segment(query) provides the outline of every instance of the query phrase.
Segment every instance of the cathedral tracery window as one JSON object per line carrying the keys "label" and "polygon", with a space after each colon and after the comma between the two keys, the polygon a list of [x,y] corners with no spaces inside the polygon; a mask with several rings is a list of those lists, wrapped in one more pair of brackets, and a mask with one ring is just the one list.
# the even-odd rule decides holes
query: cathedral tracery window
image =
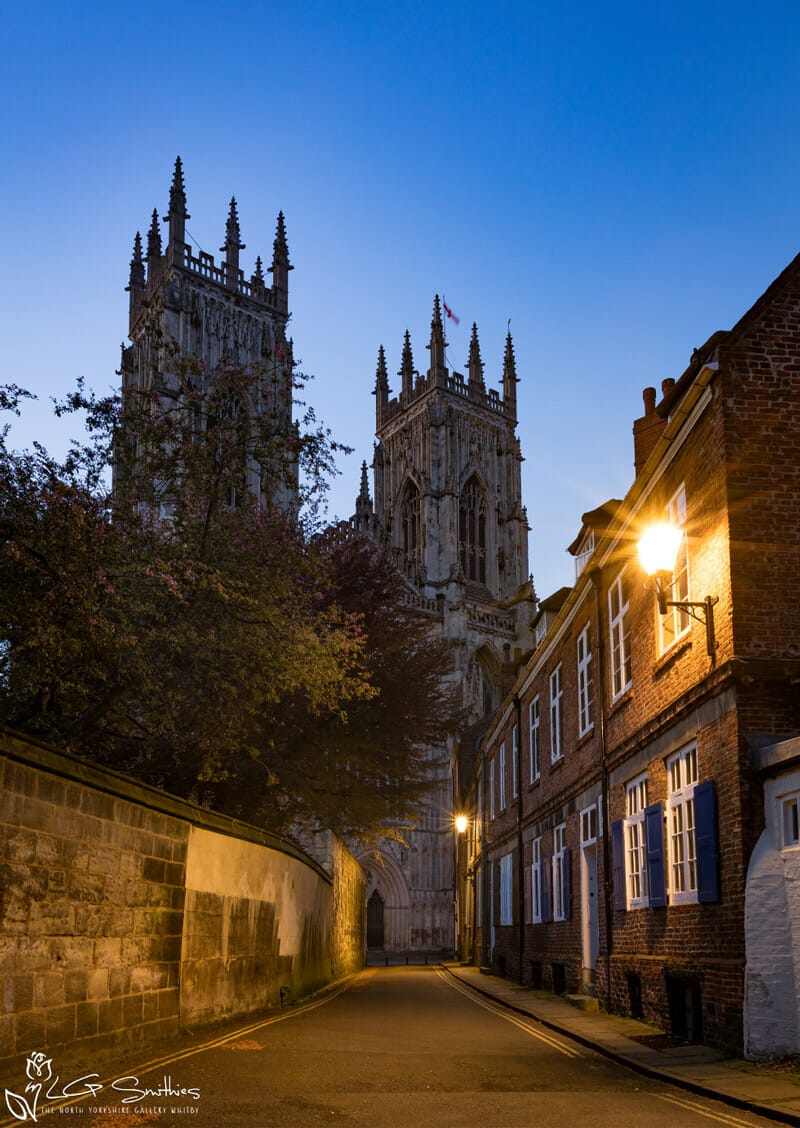
{"label": "cathedral tracery window", "polygon": [[462,491],[459,506],[459,546],[461,566],[466,580],[486,584],[486,501],[485,494],[476,477],[472,476],[467,482]]}
{"label": "cathedral tracery window", "polygon": [[406,573],[413,578],[422,553],[421,504],[419,492],[414,483],[407,483],[401,504],[401,514],[403,562]]}

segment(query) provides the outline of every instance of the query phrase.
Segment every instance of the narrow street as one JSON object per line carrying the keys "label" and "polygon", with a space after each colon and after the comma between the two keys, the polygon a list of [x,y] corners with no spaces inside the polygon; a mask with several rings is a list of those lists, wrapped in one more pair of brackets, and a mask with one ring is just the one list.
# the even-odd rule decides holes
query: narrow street
{"label": "narrow street", "polygon": [[[372,1128],[531,1128],[613,1128],[623,1124],[653,1128],[691,1128],[703,1125],[767,1125],[767,1121],[647,1079],[478,996],[436,967],[368,968],[341,990],[215,1036],[196,1034],[125,1060],[127,1077],[102,1075],[103,1090],[67,1111],[54,1108],[38,1122],[83,1124],[84,1128],[190,1128],[304,1128],[317,1125],[368,1125]],[[156,1096],[162,1087],[184,1096]]]}

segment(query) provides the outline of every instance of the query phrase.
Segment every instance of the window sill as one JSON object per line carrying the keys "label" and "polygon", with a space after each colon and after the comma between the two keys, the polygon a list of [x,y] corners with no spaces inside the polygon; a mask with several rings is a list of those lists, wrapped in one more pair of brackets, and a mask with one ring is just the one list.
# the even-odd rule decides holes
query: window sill
{"label": "window sill", "polygon": [[633,688],[631,687],[624,691],[609,705],[608,718],[613,716],[633,699],[634,693]]}
{"label": "window sill", "polygon": [[551,772],[558,769],[564,764],[565,759],[564,755],[561,755],[557,760],[551,760],[550,765]]}
{"label": "window sill", "polygon": [[528,790],[530,791],[537,787],[541,786],[541,774],[528,784]]}
{"label": "window sill", "polygon": [[670,669],[675,662],[692,648],[692,642],[690,637],[682,636],[682,638],[672,645],[669,650],[660,655],[656,662],[653,673],[654,678],[657,678]]}
{"label": "window sill", "polygon": [[579,749],[591,741],[595,734],[594,722],[588,729],[577,737],[575,744],[575,750]]}

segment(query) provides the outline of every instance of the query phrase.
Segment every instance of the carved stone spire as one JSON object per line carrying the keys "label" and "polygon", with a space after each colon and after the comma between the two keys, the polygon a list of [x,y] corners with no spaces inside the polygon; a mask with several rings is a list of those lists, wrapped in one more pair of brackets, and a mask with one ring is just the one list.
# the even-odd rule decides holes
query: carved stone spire
{"label": "carved stone spire", "polygon": [[145,271],[142,250],[142,239],[139,231],[137,231],[134,239],[133,252],[130,264],[129,282],[126,290],[129,294],[129,326],[131,330],[137,318],[145,288]]}
{"label": "carved stone spire", "polygon": [[362,461],[360,490],[355,503],[355,512],[350,521],[351,525],[359,531],[368,536],[374,536],[376,531],[373,505],[369,490],[366,461]]}
{"label": "carved stone spire", "polygon": [[410,334],[407,329],[405,332],[403,349],[402,353],[401,368],[399,374],[402,379],[402,395],[409,396],[413,391],[415,371],[410,339]]}
{"label": "carved stone spire", "polygon": [[179,261],[182,261],[185,244],[185,221],[190,218],[187,207],[181,159],[179,155],[176,159],[170,193],[167,219],[169,224],[169,246],[173,254],[177,249]]}
{"label": "carved stone spire", "polygon": [[147,240],[147,252],[148,274],[152,279],[152,273],[156,265],[162,254],[162,243],[157,209],[153,209],[151,223],[148,233]]}
{"label": "carved stone spire", "polygon": [[516,384],[519,382],[516,373],[516,365],[512,337],[509,329],[507,334],[504,359],[503,380],[503,398],[506,411],[516,418],[517,402]]}
{"label": "carved stone spire", "polygon": [[362,461],[359,500],[364,501],[370,501],[370,495],[368,481],[366,460]]}
{"label": "carved stone spire", "polygon": [[379,348],[374,394],[376,395],[376,414],[377,426],[380,427],[383,415],[388,406],[389,394],[389,387],[384,348],[382,344]]}
{"label": "carved stone spire", "polygon": [[239,278],[239,252],[245,245],[240,242],[240,229],[236,202],[235,197],[231,197],[228,217],[226,223],[226,240],[220,250],[225,253],[225,277],[227,286],[234,290],[238,290]]}
{"label": "carved stone spire", "polygon": [[444,382],[446,375],[445,350],[446,345],[442,320],[439,295],[435,294],[434,307],[431,325],[431,338],[428,347],[431,354],[429,374],[434,382]]}
{"label": "carved stone spire", "polygon": [[132,258],[130,262],[130,266],[129,283],[126,289],[132,294],[137,291],[143,290],[145,285],[145,274],[144,261],[142,251],[142,241],[140,232],[138,230],[135,235]]}
{"label": "carved stone spire", "polygon": [[284,216],[281,210],[278,215],[276,233],[273,246],[273,261],[270,269],[273,276],[273,292],[276,304],[281,311],[288,312],[288,272],[294,268],[289,262],[289,258]]}
{"label": "carved stone spire", "polygon": [[257,256],[255,264],[255,269],[250,281],[251,285],[251,293],[254,298],[264,300],[266,288],[261,256]]}
{"label": "carved stone spire", "polygon": [[473,321],[468,364],[468,374],[469,390],[471,395],[485,394],[484,366],[481,357],[476,323]]}

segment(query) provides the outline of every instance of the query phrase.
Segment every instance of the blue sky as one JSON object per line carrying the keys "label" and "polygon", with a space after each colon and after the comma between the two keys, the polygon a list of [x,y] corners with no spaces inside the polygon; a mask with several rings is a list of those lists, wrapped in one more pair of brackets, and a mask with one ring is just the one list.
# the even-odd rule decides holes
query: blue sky
{"label": "blue sky", "polygon": [[337,438],[355,448],[331,492],[331,514],[350,515],[362,458],[372,457],[376,349],[384,343],[391,377],[399,367],[403,332],[410,329],[418,369],[425,367],[433,293],[443,291],[461,323],[448,329],[450,365],[465,371],[471,322],[478,324],[487,383],[499,382],[508,317],[517,354],[524,496],[532,526],[530,561],[540,597],[573,579],[567,552],[584,511],[626,491],[632,479],[632,420],[641,413],[643,387],[681,374],[693,350],[716,329],[731,327],[800,248],[800,5],[785,3],[449,3],[183,3],[129,5],[44,3],[6,8],[0,102],[3,360],[0,377],[31,387],[44,401],[13,434],[21,446],[36,437],[57,450],[67,436],[47,414],[47,401],[83,376],[99,391],[112,386],[127,325],[127,275],[133,234],[146,229],[153,206],[165,211],[174,156],[183,156],[192,236],[205,250],[218,253],[231,193],[238,199],[246,273],[259,253],[269,262],[277,212],[285,211],[292,262],[290,303],[296,355],[313,378],[307,397]]}

